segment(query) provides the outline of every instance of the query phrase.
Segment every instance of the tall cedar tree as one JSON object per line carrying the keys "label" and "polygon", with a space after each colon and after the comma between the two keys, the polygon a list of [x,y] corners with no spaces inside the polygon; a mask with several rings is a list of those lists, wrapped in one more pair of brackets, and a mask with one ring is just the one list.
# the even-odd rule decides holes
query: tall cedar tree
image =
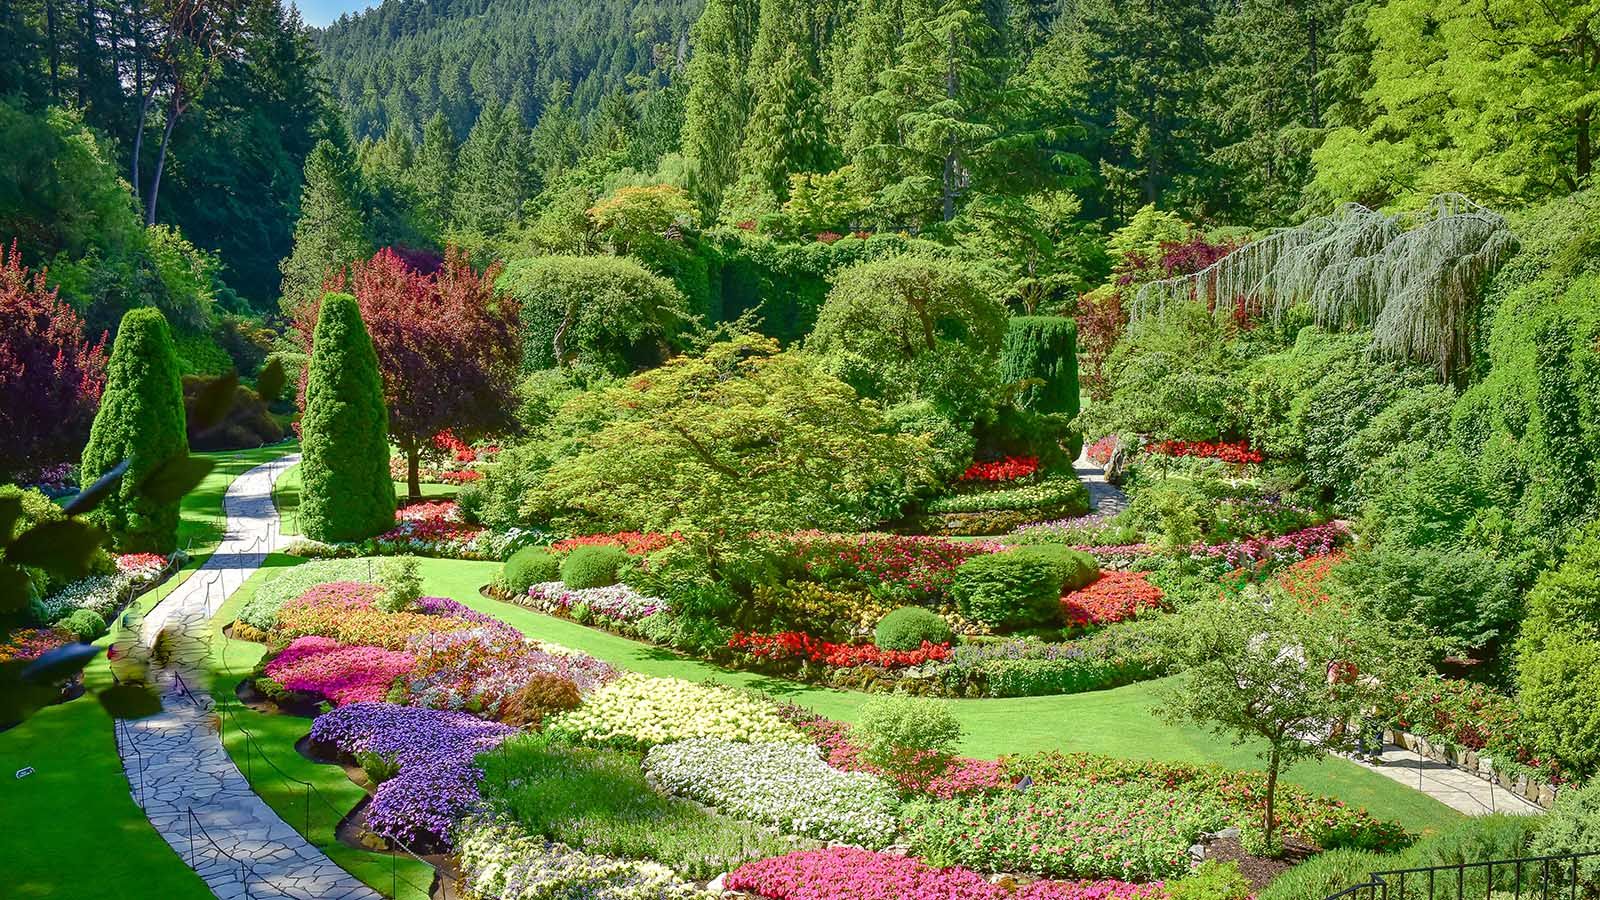
{"label": "tall cedar tree", "polygon": [[692,52],[686,71],[689,86],[684,108],[683,154],[693,168],[693,192],[704,211],[714,214],[721,204],[723,194],[738,178],[737,160],[749,103],[747,86],[739,73],[744,70],[745,50],[750,37],[739,25],[749,17],[741,14],[740,6],[748,6],[751,0],[711,0],[690,33]]}
{"label": "tall cedar tree", "polygon": [[[434,435],[446,429],[467,437],[507,426],[514,403],[511,393],[521,359],[517,301],[493,289],[500,272],[496,265],[480,275],[474,272],[465,254],[451,247],[437,269],[425,272],[391,249],[387,248],[330,281],[332,291],[353,291],[369,331],[382,375],[390,438],[406,456],[408,497],[420,500],[419,461]],[[300,333],[307,334],[315,311],[307,307],[301,316]]]}
{"label": "tall cedar tree", "polygon": [[316,298],[326,278],[333,272],[370,253],[364,217],[362,195],[353,157],[348,150],[325,138],[318,143],[307,160],[300,215],[295,231],[293,252],[281,265],[283,280],[281,306],[290,315],[302,305]]}
{"label": "tall cedar tree", "polygon": [[302,494],[300,516],[305,536],[322,541],[354,541],[371,537],[393,527],[396,499],[389,469],[388,418],[378,360],[355,297],[331,292],[323,298],[316,320],[302,403]]}
{"label": "tall cedar tree", "polygon": [[159,466],[187,455],[186,422],[179,363],[165,317],[155,308],[143,307],[125,313],[115,338],[104,390],[81,461],[81,476],[86,484],[126,460],[130,467],[103,502],[89,516],[110,534],[115,547],[122,552],[171,553],[176,549],[180,499],[161,502],[150,498],[140,486]]}
{"label": "tall cedar tree", "polygon": [[1015,384],[1024,383],[1017,396],[1018,407],[1035,412],[1073,417],[1079,412],[1079,394],[1076,352],[1076,325],[1070,318],[1051,316],[1019,316],[1010,318],[1001,350],[1000,377],[1002,383]]}
{"label": "tall cedar tree", "polygon": [[754,176],[781,201],[787,199],[789,175],[824,172],[831,168],[821,85],[815,72],[812,54],[798,44],[790,43],[756,92],[755,107],[746,128],[741,156],[741,168],[746,174]]}
{"label": "tall cedar tree", "polygon": [[32,274],[22,263],[15,241],[8,257],[5,246],[0,245],[0,433],[7,437],[0,445],[0,481],[16,481],[30,476],[39,468],[76,457],[85,442],[101,396],[106,376],[105,338],[94,344],[84,339],[82,317],[47,284],[44,270]]}

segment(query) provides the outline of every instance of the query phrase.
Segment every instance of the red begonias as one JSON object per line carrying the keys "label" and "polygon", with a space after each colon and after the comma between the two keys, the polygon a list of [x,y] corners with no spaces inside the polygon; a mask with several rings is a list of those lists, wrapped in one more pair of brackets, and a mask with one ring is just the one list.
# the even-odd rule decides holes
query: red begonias
{"label": "red begonias", "polygon": [[1039,460],[1037,456],[1020,457],[1009,456],[997,461],[985,462],[973,462],[958,479],[962,482],[992,483],[1017,480],[1035,474],[1039,468]]}
{"label": "red begonias", "polygon": [[1171,440],[1156,443],[1145,448],[1150,452],[1160,455],[1179,457],[1214,458],[1225,462],[1237,464],[1259,463],[1265,460],[1264,454],[1249,447],[1248,443],[1243,441],[1228,442],[1212,441],[1200,441],[1196,442]]}
{"label": "red begonias", "polygon": [[1062,599],[1063,613],[1068,624],[1077,627],[1099,626],[1118,622],[1131,618],[1144,610],[1158,608],[1164,596],[1161,589],[1150,583],[1146,572],[1104,571],[1096,581],[1084,588],[1067,593]]}
{"label": "red begonias", "polygon": [[839,644],[821,640],[801,632],[790,631],[771,634],[735,632],[728,642],[730,648],[744,652],[755,658],[775,661],[798,659],[839,667],[871,665],[886,668],[904,668],[946,658],[950,644],[933,644],[924,640],[918,649],[907,651],[883,650],[871,644]]}

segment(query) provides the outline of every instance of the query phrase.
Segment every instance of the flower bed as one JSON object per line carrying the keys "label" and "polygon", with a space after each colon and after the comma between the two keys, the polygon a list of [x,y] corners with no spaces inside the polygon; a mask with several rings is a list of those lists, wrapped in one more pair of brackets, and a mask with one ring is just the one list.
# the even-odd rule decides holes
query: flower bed
{"label": "flower bed", "polygon": [[1075,476],[1068,475],[1049,478],[1037,483],[1011,488],[974,493],[964,493],[936,498],[925,505],[929,515],[998,511],[1051,511],[1060,516],[1063,507],[1075,507],[1080,514],[1088,509],[1088,491]]}
{"label": "flower bed", "polygon": [[1105,571],[1091,584],[1084,588],[1067,593],[1062,599],[1063,615],[1070,626],[1082,628],[1110,624],[1131,618],[1146,610],[1159,608],[1164,596],[1162,590],[1149,582],[1146,572]]}
{"label": "flower bed", "polygon": [[410,654],[369,646],[346,646],[321,636],[305,636],[297,639],[265,665],[265,674],[287,690],[315,693],[338,705],[360,702],[377,702],[383,699],[394,679],[410,672],[415,661]]}
{"label": "flower bed", "polygon": [[413,635],[408,646],[417,660],[405,683],[411,703],[431,708],[480,711],[499,718],[514,695],[537,677],[552,677],[571,682],[580,693],[592,692],[618,675],[616,668],[584,654],[552,652],[505,628],[482,627],[450,632]]}
{"label": "flower bed", "polygon": [[950,644],[934,644],[924,640],[920,648],[908,651],[883,650],[872,644],[841,644],[824,641],[800,632],[784,632],[773,634],[735,632],[727,646],[756,660],[771,661],[801,660],[836,667],[872,666],[889,669],[908,668],[947,658],[950,650]]}
{"label": "flower bed", "polygon": [[1265,457],[1260,452],[1249,447],[1248,443],[1243,441],[1228,442],[1214,441],[1200,441],[1196,442],[1172,440],[1151,444],[1144,448],[1148,452],[1158,455],[1173,457],[1189,457],[1215,459],[1234,464],[1251,464],[1264,462]]}
{"label": "flower bed", "polygon": [[645,555],[667,547],[683,539],[679,533],[636,532],[632,531],[607,534],[596,534],[572,537],[551,544],[551,551],[558,554],[567,552],[580,546],[602,545],[620,547],[630,554],[637,555]]}
{"label": "flower bed", "polygon": [[1057,643],[1023,639],[966,643],[955,646],[939,674],[946,695],[973,697],[1039,696],[1089,691],[1129,684],[1166,674],[1168,667],[1164,641],[1137,621],[1112,626],[1075,641]]}
{"label": "flower bed", "polygon": [[884,781],[868,773],[840,771],[823,761],[817,747],[798,744],[754,744],[715,739],[701,739],[657,745],[644,758],[644,768],[667,791],[720,808],[724,813],[822,840],[844,842],[878,848],[892,844],[897,830],[898,799]]}
{"label": "flower bed", "polygon": [[844,536],[807,532],[793,535],[790,539],[807,572],[825,585],[854,584],[867,588],[890,587],[904,591],[907,595],[925,599],[941,595],[948,589],[956,569],[969,558],[1002,549],[1002,545],[988,541],[950,541],[943,538],[878,534]]}
{"label": "flower bed", "polygon": [[1085,449],[1086,456],[1092,462],[1102,467],[1108,464],[1118,444],[1118,438],[1114,435],[1108,435],[1098,439],[1090,444]]}
{"label": "flower bed", "polygon": [[1315,607],[1327,602],[1332,598],[1324,586],[1334,568],[1344,561],[1347,555],[1343,550],[1331,553],[1311,556],[1288,565],[1274,576],[1274,582],[1299,603],[1308,607]]}
{"label": "flower bed", "polygon": [[851,848],[839,847],[813,851],[802,851],[747,864],[729,874],[724,886],[774,900],[864,900],[871,897],[898,900],[1161,900],[1168,895],[1161,883],[1139,885],[1115,881],[1083,882],[1035,882],[1016,889],[990,883],[982,874],[960,867],[936,868],[914,859]]}
{"label": "flower bed", "polygon": [[379,586],[358,582],[341,581],[314,586],[278,609],[269,634],[273,646],[283,646],[300,637],[315,635],[330,638],[340,644],[373,646],[397,651],[406,650],[413,636],[478,627],[498,627],[515,635],[514,629],[444,598],[423,598],[419,607],[423,611],[384,612],[373,606],[382,590]]}
{"label": "flower bed", "polygon": [[668,609],[661,600],[643,595],[626,585],[620,584],[607,587],[578,589],[568,588],[560,581],[533,584],[524,595],[516,595],[510,598],[516,604],[544,612],[562,615],[573,615],[573,610],[580,607],[591,614],[622,622],[633,622]]}
{"label": "flower bed", "polygon": [[[1184,550],[1191,557],[1207,557],[1217,559],[1234,568],[1261,561],[1293,562],[1311,557],[1328,555],[1349,538],[1349,527],[1342,522],[1335,521],[1302,529],[1280,536],[1253,538],[1216,544],[1193,544]],[[1073,548],[1103,559],[1135,559],[1161,552],[1161,548],[1147,543],[1117,545],[1077,545]]]}
{"label": "flower bed", "polygon": [[91,576],[71,583],[42,601],[41,606],[47,621],[56,622],[78,609],[87,609],[108,620],[124,605],[141,592],[158,583],[187,560],[187,555],[180,551],[169,557],[151,553],[129,554],[116,557],[116,574]]}
{"label": "flower bed", "polygon": [[1036,474],[1039,469],[1039,460],[1038,456],[1018,457],[1009,456],[997,461],[972,463],[957,480],[962,483],[995,483],[1018,480]]}
{"label": "flower bed", "polygon": [[465,823],[456,834],[457,860],[468,896],[483,898],[539,898],[584,898],[588,900],[692,900],[711,896],[678,879],[668,868],[654,863],[618,860],[588,854],[526,834],[513,825],[487,819]]}
{"label": "flower bed", "polygon": [[1204,832],[1217,830],[1230,822],[1226,811],[1218,804],[1197,797],[1145,785],[1034,785],[1028,792],[1004,791],[947,801],[915,801],[905,809],[904,822],[912,853],[938,865],[963,865],[983,871],[1018,871],[1058,877],[1111,877],[1147,880],[1180,876],[1188,871],[1188,848]]}
{"label": "flower bed", "polygon": [[581,707],[560,716],[548,724],[547,731],[579,742],[628,749],[646,749],[657,744],[699,738],[716,738],[755,742],[801,742],[805,738],[783,721],[768,704],[727,688],[629,673],[593,692]]}
{"label": "flower bed", "polygon": [[[954,757],[943,771],[924,782],[906,774],[895,779],[904,790],[943,799],[1010,786],[1011,782],[1000,762]],[[882,777],[890,776],[861,758],[861,749],[850,740],[850,726],[808,713],[796,715],[796,723],[822,751],[829,766],[842,771],[865,773]]]}
{"label": "flower bed", "polygon": [[482,777],[472,758],[494,747],[516,730],[466,714],[375,703],[352,703],[320,716],[311,725],[311,741],[330,746],[345,754],[376,754],[398,767],[398,773],[379,784],[367,809],[367,827],[376,834],[411,844],[421,841],[447,843],[452,826],[481,803],[477,787]]}
{"label": "flower bed", "polygon": [[64,629],[48,628],[23,628],[12,633],[0,646],[0,663],[31,660],[76,640],[75,636]]}

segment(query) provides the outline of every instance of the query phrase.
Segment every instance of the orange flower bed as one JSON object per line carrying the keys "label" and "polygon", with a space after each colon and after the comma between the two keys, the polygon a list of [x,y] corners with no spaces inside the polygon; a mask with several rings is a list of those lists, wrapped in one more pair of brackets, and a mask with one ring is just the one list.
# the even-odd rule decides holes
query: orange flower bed
{"label": "orange flower bed", "polygon": [[1131,618],[1144,610],[1158,608],[1164,597],[1163,591],[1148,581],[1148,573],[1140,572],[1106,571],[1094,582],[1086,587],[1066,594],[1061,601],[1064,616],[1068,624],[1075,627],[1084,627],[1105,625]]}

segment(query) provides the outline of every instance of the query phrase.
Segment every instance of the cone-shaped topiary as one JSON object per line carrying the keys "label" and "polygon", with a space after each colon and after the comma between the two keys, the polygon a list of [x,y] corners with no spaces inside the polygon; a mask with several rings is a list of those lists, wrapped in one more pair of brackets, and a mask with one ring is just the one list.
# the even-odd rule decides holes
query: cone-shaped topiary
{"label": "cone-shaped topiary", "polygon": [[81,461],[81,477],[86,485],[126,459],[130,467],[116,486],[90,517],[111,535],[115,547],[122,552],[172,553],[176,548],[180,501],[158,502],[142,494],[138,487],[160,464],[187,454],[186,424],[179,363],[167,322],[159,310],[147,307],[128,311],[120,323],[107,373],[106,386]]}
{"label": "cone-shaped topiary", "polygon": [[[1023,316],[1010,318],[1001,351],[1000,380],[1006,384],[1025,383],[1017,395],[1017,406],[1024,411],[1047,415],[1057,415],[1070,419],[1078,414],[1080,406],[1075,322],[1070,318],[1051,316]],[[1076,457],[1081,439],[1075,433],[1069,437],[1071,456]]]}
{"label": "cone-shaped topiary", "polygon": [[393,527],[397,500],[389,470],[388,417],[376,353],[354,297],[331,292],[323,299],[314,332],[302,422],[302,493],[300,515],[305,536],[322,541],[349,541],[365,539]]}

